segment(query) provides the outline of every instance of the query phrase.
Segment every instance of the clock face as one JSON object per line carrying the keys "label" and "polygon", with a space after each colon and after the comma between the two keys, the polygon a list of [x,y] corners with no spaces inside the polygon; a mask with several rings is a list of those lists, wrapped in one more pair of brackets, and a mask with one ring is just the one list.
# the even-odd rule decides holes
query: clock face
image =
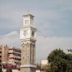
{"label": "clock face", "polygon": [[27,34],[27,30],[24,30],[24,33],[23,33],[25,37]]}

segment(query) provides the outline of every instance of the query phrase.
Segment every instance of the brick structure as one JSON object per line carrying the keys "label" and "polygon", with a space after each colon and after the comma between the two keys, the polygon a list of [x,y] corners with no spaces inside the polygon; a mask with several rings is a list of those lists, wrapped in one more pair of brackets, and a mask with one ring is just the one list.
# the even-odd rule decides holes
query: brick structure
{"label": "brick structure", "polygon": [[21,50],[17,48],[11,47],[13,48],[11,48],[6,45],[0,45],[0,63],[4,66],[2,67],[7,68],[8,65],[12,65],[13,68],[16,68],[20,66],[21,62]]}

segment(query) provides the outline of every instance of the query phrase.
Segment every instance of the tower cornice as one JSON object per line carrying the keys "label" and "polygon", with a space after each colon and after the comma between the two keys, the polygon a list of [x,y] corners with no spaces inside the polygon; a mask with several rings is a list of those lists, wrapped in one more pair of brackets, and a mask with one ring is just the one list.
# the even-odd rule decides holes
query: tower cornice
{"label": "tower cornice", "polygon": [[23,15],[23,17],[28,17],[29,15],[32,19],[34,16],[33,15],[29,13],[30,14]]}

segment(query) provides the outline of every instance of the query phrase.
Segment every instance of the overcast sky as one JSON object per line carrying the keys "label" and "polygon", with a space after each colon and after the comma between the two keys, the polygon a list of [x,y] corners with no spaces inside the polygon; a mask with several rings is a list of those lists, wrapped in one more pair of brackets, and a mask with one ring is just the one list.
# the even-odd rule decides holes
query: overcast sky
{"label": "overcast sky", "polygon": [[[11,45],[12,43],[12,46],[17,46],[17,47],[21,46],[19,44],[19,32],[20,26],[22,23],[22,15],[27,13],[28,12],[32,13],[35,17],[35,23],[38,30],[37,33],[38,34],[37,37],[37,47],[36,45],[37,53],[37,59],[39,60],[43,58],[43,59],[47,57],[47,56],[51,51],[52,50],[56,48],[64,48],[62,49],[72,48],[72,0],[0,0],[0,41],[1,43],[4,39],[4,42]],[[16,43],[18,44],[15,44]],[[42,54],[43,53],[45,54]]]}

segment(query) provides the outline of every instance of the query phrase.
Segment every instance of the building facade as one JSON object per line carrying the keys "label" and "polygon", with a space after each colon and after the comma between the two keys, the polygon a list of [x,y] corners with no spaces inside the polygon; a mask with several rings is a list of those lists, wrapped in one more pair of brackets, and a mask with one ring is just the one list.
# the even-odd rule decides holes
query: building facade
{"label": "building facade", "polygon": [[13,48],[15,47],[11,48],[6,45],[4,46],[5,45],[0,45],[0,62],[4,68],[7,68],[7,65],[10,65],[8,64],[12,65],[13,68],[17,68],[18,66],[18,69],[21,63],[21,50],[17,48]]}
{"label": "building facade", "polygon": [[21,63],[20,64],[21,58],[21,50],[16,48],[10,48],[8,54],[9,54],[9,58],[8,56],[9,60],[8,58],[9,63],[16,65],[20,65]]}
{"label": "building facade", "polygon": [[36,65],[35,64],[35,48],[36,36],[35,31],[36,33],[36,29],[33,22],[34,20],[34,16],[31,14],[26,14],[28,15],[23,15],[23,22],[22,26],[20,30],[20,34],[21,46],[21,72],[35,72]]}

